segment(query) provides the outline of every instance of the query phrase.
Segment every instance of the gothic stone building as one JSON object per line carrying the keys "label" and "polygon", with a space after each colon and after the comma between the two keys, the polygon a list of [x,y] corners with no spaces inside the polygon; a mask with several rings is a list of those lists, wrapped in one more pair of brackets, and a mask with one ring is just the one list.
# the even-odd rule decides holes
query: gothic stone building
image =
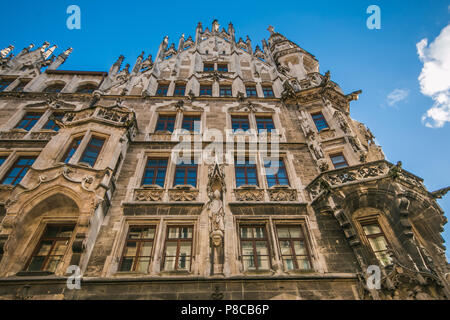
{"label": "gothic stone building", "polygon": [[[108,72],[58,70],[71,53],[71,48],[55,56],[55,47],[46,42],[35,50],[33,44],[14,55],[12,46],[1,50],[0,73],[0,299],[449,299],[448,267],[441,233],[447,218],[435,200],[445,195],[449,188],[431,192],[426,189],[421,178],[386,160],[369,129],[350,117],[350,104],[362,92],[344,93],[327,72],[320,74],[318,59],[269,26],[270,37],[254,48],[249,38],[236,40],[234,26],[230,23],[225,31],[215,20],[210,29],[198,24],[194,38],[181,36],[176,47],[164,38],[155,57],[140,55],[131,70],[121,55]],[[175,149],[181,138],[192,147],[188,157],[198,159],[213,145],[226,148],[227,162],[223,154],[212,152],[213,161],[174,161]],[[278,149],[278,171],[269,173],[265,149],[252,145],[266,137],[268,151]],[[370,271],[372,265],[379,266],[380,289],[374,288]],[[239,138],[244,144],[244,161],[235,161]],[[78,273],[82,275],[80,287],[67,285],[76,283]],[[225,137],[222,141],[214,139],[217,132]],[[174,132],[186,129],[178,137]]]}

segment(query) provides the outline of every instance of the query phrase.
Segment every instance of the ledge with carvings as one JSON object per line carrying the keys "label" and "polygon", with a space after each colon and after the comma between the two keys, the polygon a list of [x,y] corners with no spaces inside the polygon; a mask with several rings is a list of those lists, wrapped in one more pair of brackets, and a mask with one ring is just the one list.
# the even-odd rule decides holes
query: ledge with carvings
{"label": "ledge with carvings", "polygon": [[306,188],[306,190],[310,196],[313,202],[323,194],[332,189],[338,188],[355,184],[358,184],[390,177],[397,179],[408,186],[428,195],[429,194],[424,187],[422,179],[401,168],[401,163],[395,165],[385,160],[380,160],[372,162],[325,172],[324,172],[317,176]]}
{"label": "ledge with carvings", "polygon": [[136,216],[149,215],[153,216],[168,215],[198,215],[201,213],[204,203],[202,202],[190,201],[192,202],[184,201],[171,201],[167,202],[159,201],[133,201],[131,202],[122,202],[124,216],[125,215],[130,216]]}

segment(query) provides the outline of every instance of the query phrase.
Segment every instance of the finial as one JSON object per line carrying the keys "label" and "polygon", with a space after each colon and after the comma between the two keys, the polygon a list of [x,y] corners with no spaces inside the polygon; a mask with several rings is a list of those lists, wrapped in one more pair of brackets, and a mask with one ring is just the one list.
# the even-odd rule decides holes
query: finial
{"label": "finial", "polygon": [[269,26],[267,29],[271,34],[271,35],[274,34],[274,27],[270,25]]}

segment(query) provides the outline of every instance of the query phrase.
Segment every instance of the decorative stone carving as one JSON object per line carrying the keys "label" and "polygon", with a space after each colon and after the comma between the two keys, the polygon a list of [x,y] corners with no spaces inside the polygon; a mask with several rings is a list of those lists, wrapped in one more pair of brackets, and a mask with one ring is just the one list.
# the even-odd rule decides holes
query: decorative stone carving
{"label": "decorative stone carving", "polygon": [[264,190],[258,189],[251,189],[243,188],[241,189],[236,189],[234,190],[235,196],[237,201],[264,201]]}
{"label": "decorative stone carving", "polygon": [[154,188],[156,189],[136,189],[134,193],[134,200],[137,201],[162,201],[164,193],[164,189],[158,189]]}
{"label": "decorative stone carving", "polygon": [[198,195],[198,190],[194,189],[170,189],[169,192],[169,197],[170,201],[194,201],[197,199]]}
{"label": "decorative stone carving", "polygon": [[297,191],[294,189],[279,188],[276,188],[272,189],[268,189],[269,197],[271,201],[297,201]]}

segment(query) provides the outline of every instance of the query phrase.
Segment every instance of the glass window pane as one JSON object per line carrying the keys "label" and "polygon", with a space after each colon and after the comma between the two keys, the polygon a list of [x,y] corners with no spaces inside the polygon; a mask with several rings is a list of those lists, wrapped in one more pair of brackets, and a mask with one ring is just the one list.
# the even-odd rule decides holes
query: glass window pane
{"label": "glass window pane", "polygon": [[151,258],[145,257],[140,257],[137,263],[136,267],[136,271],[141,272],[147,272],[148,270],[150,259]]}
{"label": "glass window pane", "polygon": [[130,257],[124,257],[122,261],[122,263],[120,267],[119,271],[131,271],[133,266],[134,258]]}
{"label": "glass window pane", "polygon": [[378,225],[374,224],[370,224],[372,225],[367,225],[363,226],[364,231],[366,235],[370,235],[377,234],[381,233],[381,230]]}
{"label": "glass window pane", "polygon": [[258,255],[268,255],[268,251],[267,244],[265,241],[257,241],[256,244],[256,251]]}
{"label": "glass window pane", "polygon": [[290,241],[286,241],[282,240],[283,241],[280,241],[281,254],[284,255],[292,255],[292,251],[290,243]]}
{"label": "glass window pane", "polygon": [[166,247],[166,256],[176,256],[177,250],[177,242],[167,242]]}

